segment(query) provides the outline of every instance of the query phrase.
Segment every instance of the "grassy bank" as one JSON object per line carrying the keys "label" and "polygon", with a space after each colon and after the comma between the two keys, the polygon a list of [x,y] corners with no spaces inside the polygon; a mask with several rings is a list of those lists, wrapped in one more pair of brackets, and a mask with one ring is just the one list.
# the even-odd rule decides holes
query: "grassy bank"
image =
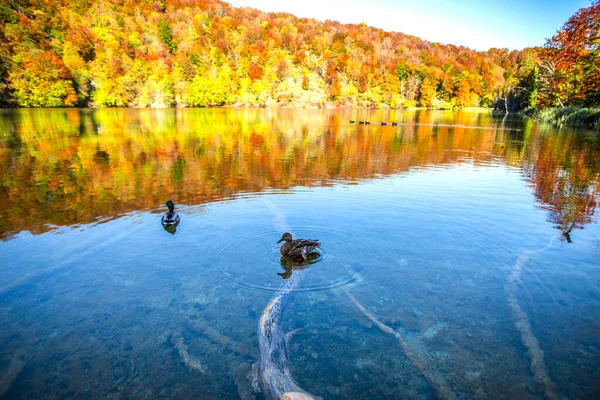
{"label": "grassy bank", "polygon": [[538,109],[534,109],[526,111],[525,114],[537,121],[544,123],[548,123],[559,126],[568,125],[566,126],[582,127],[596,129],[600,129],[600,108],[563,107],[565,108]]}

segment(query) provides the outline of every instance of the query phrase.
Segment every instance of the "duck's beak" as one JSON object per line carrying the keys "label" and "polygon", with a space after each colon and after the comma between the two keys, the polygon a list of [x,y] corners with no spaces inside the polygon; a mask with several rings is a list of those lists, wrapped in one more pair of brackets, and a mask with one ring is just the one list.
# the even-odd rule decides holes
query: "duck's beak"
{"label": "duck's beak", "polygon": [[275,243],[279,243],[283,241],[284,239],[283,238],[278,241]]}

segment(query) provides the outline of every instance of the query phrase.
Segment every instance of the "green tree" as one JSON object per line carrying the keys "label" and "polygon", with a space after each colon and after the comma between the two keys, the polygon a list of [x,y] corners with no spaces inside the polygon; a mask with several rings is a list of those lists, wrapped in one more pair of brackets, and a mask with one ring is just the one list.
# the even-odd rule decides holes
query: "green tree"
{"label": "green tree", "polygon": [[170,24],[166,21],[160,21],[158,24],[159,32],[161,39],[168,49],[173,53],[177,50],[177,46],[173,40],[173,36],[172,31]]}
{"label": "green tree", "polygon": [[531,76],[531,87],[528,104],[530,108],[536,108],[537,100],[539,92],[539,85],[540,75],[538,66],[536,65],[533,69]]}

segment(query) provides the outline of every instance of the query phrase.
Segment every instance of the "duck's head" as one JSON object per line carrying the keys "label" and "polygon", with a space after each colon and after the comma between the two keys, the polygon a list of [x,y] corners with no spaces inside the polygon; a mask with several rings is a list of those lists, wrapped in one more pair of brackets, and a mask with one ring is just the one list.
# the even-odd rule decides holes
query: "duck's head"
{"label": "duck's head", "polygon": [[171,214],[174,210],[174,203],[170,200],[169,199],[166,203],[166,205],[170,213],[171,211]]}
{"label": "duck's head", "polygon": [[283,234],[281,238],[277,243],[279,243],[283,241],[290,242],[292,241],[292,236],[291,234],[286,232],[286,233]]}

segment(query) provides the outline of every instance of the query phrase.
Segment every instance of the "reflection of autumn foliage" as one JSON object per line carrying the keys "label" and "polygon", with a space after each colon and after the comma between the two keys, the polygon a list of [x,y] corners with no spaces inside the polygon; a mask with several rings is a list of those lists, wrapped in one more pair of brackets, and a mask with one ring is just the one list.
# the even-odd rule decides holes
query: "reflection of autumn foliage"
{"label": "reflection of autumn foliage", "polygon": [[[24,110],[6,114],[0,121],[0,131],[7,132],[0,138],[0,196],[3,205],[0,209],[0,235],[5,237],[24,229],[37,233],[50,229],[52,225],[69,225],[117,215],[134,210],[155,208],[169,197],[177,203],[195,204],[227,198],[242,192],[255,192],[270,188],[332,184],[336,180],[356,180],[398,173],[412,168],[472,161],[482,165],[504,157],[510,165],[525,165],[525,174],[533,184],[536,195],[552,213],[553,221],[561,225],[573,219],[583,223],[588,222],[596,203],[589,198],[598,190],[598,166],[592,161],[599,159],[598,143],[590,143],[586,136],[553,132],[549,135],[525,124],[524,145],[514,144],[513,133],[499,128],[499,124],[490,114],[405,112],[372,111],[371,120],[404,120],[407,124],[399,126],[349,125],[351,111],[238,110],[224,109],[155,111],[149,110],[120,110],[82,111],[74,110]],[[498,142],[506,142],[503,149]]]}
{"label": "reflection of autumn foliage", "polygon": [[600,143],[597,135],[578,134],[552,131],[545,140],[531,141],[531,122],[527,121],[525,134],[528,141],[523,163],[525,175],[533,187],[536,198],[541,202],[542,208],[550,212],[550,220],[560,228],[564,229],[572,222],[576,222],[580,226],[590,222],[597,205],[597,198],[600,191]]}

